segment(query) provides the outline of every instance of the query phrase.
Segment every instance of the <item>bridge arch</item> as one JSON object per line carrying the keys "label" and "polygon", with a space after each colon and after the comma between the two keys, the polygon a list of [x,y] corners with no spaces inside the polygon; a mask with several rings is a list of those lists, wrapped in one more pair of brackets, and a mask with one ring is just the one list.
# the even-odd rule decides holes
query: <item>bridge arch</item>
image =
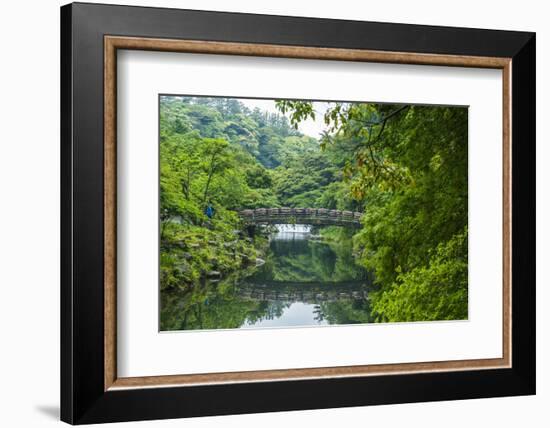
{"label": "bridge arch", "polygon": [[360,228],[362,213],[358,212],[335,210],[331,210],[323,208],[293,208],[283,207],[281,208],[265,208],[247,209],[239,211],[239,215],[245,225],[252,226],[264,224],[300,224],[318,226],[326,226],[333,225]]}

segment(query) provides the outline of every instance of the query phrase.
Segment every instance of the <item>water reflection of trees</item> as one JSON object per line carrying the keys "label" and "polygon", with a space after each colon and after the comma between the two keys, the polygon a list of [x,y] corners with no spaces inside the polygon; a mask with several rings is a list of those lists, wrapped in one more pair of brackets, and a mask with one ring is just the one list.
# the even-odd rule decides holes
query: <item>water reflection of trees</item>
{"label": "water reflection of trees", "polygon": [[314,304],[314,320],[318,322],[326,321],[330,324],[349,324],[371,322],[368,295],[369,287],[367,283],[328,284],[279,284],[273,283],[259,287],[253,284],[233,284],[222,281],[218,283],[205,283],[189,292],[167,292],[162,294],[161,305],[161,330],[224,329],[238,328],[244,325],[251,325],[266,320],[279,319],[294,301]]}
{"label": "water reflection of trees", "polygon": [[265,264],[252,278],[259,281],[268,280],[285,282],[289,281],[300,282],[338,282],[365,278],[365,271],[360,267],[356,265],[352,253],[351,242],[347,245],[340,245],[303,239],[294,240],[273,240],[270,244],[270,251]]}
{"label": "water reflection of trees", "polygon": [[367,299],[358,299],[356,300],[342,300],[334,302],[328,302],[320,304],[319,312],[322,319],[326,319],[329,324],[347,324],[370,323],[375,321],[371,315],[371,308]]}
{"label": "water reflection of trees", "polygon": [[319,323],[325,321],[329,324],[349,324],[371,322],[368,300],[371,278],[360,268],[354,264],[350,248],[332,247],[328,244],[306,240],[273,240],[271,244],[271,250],[263,267],[234,274],[217,282],[209,281],[198,282],[191,290],[164,291],[161,296],[161,330],[226,329],[238,328],[247,325],[253,325],[265,320],[279,319],[294,301],[313,305],[313,320]]}

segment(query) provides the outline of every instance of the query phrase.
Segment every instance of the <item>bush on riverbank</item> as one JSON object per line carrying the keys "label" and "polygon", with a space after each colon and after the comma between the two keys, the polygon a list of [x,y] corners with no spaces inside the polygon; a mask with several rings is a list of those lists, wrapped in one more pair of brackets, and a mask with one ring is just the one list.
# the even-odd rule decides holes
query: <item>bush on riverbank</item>
{"label": "bush on riverbank", "polygon": [[255,264],[257,258],[261,256],[264,238],[257,236],[254,242],[247,237],[243,237],[239,230],[229,228],[223,222],[211,222],[217,224],[217,227],[210,224],[211,229],[207,227],[183,225],[176,223],[171,223],[165,227],[160,256],[160,277],[161,289],[175,288],[184,289],[190,288],[193,284],[206,277],[217,278],[242,267]]}
{"label": "bush on riverbank", "polygon": [[256,157],[258,150],[255,135],[264,131],[276,138],[277,134],[289,129],[288,122],[280,123],[272,119],[260,127],[252,114],[243,110],[240,104],[211,99],[194,99],[175,97],[162,97],[160,109],[160,208],[161,233],[160,274],[161,289],[187,289],[204,277],[220,277],[253,263],[262,253],[263,238],[257,237],[253,242],[242,233],[242,225],[235,210],[260,206],[277,206],[277,201],[271,188],[271,174]]}

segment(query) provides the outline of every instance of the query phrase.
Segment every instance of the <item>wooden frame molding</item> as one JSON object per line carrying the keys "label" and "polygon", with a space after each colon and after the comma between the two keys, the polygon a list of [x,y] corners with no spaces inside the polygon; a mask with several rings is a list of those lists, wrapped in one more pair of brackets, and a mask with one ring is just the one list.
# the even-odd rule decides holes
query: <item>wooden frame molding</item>
{"label": "wooden frame molding", "polygon": [[[512,164],[511,118],[512,110],[512,62],[510,58],[428,54],[377,51],[242,43],[105,36],[104,41],[104,390],[153,387],[181,386],[321,378],[355,377],[385,374],[389,375],[415,373],[510,368],[512,360],[512,313],[511,309],[512,265],[511,243],[512,235]],[[503,358],[414,363],[276,370],[121,378],[117,378],[116,355],[116,247],[116,186],[116,115],[117,49],[232,55],[388,63],[451,66],[501,69],[503,80],[503,274]]]}

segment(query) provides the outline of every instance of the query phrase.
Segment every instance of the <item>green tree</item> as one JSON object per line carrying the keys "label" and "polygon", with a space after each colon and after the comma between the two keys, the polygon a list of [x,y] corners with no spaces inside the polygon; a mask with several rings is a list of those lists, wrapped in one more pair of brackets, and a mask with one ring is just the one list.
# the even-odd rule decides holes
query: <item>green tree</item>
{"label": "green tree", "polygon": [[204,139],[201,146],[201,154],[204,159],[204,166],[207,173],[207,177],[202,199],[202,205],[204,205],[208,197],[211,181],[215,173],[220,173],[230,165],[229,156],[226,156],[226,151],[228,147],[227,141],[220,139]]}
{"label": "green tree", "polygon": [[[327,127],[322,143],[323,148],[334,151],[336,147],[346,147],[353,156],[343,160],[342,171],[345,184],[332,184],[319,199],[335,207],[349,195],[364,208],[363,227],[354,238],[355,250],[364,266],[374,273],[380,290],[373,295],[374,311],[380,320],[406,321],[421,319],[446,319],[450,317],[462,318],[467,311],[467,287],[462,279],[467,277],[467,245],[455,246],[456,241],[467,242],[468,183],[467,178],[468,121],[466,108],[425,106],[334,103],[326,112],[324,119]],[[283,102],[278,105],[283,111],[291,111],[291,121],[294,125],[311,116],[311,102]],[[439,248],[456,248],[451,260],[442,261]],[[426,299],[427,290],[432,290],[436,282],[442,292],[434,292],[431,299]]]}

